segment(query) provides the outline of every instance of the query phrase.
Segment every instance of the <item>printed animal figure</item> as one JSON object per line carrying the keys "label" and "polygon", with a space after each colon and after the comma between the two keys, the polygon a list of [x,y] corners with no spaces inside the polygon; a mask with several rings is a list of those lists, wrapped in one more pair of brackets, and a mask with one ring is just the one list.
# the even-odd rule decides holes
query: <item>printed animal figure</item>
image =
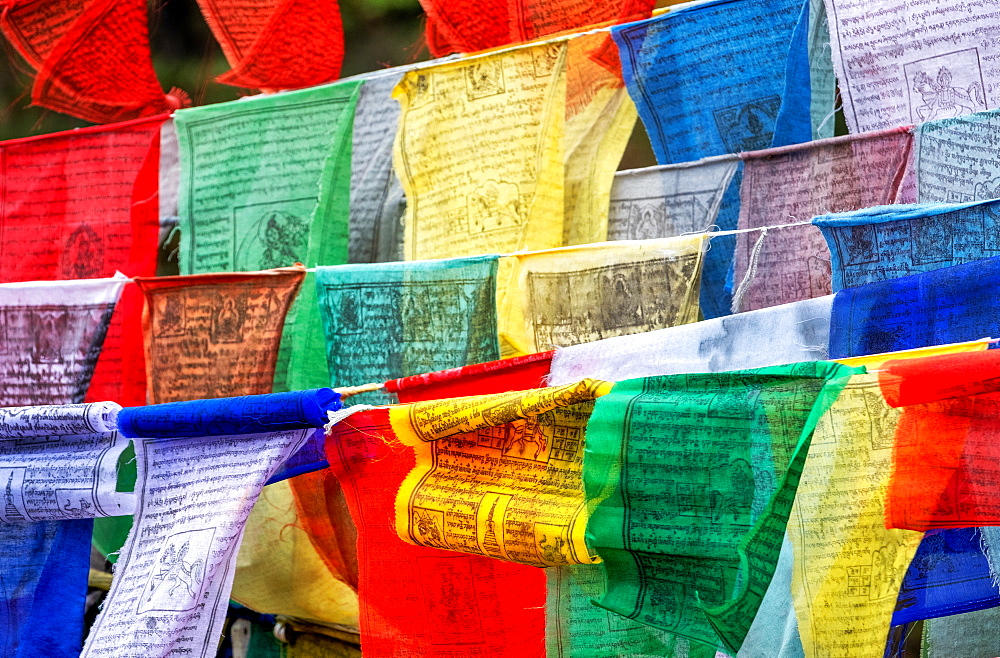
{"label": "printed animal figure", "polygon": [[972,113],[985,108],[985,94],[981,83],[977,81],[964,88],[953,86],[953,75],[947,67],[940,67],[936,80],[924,71],[917,72],[914,79],[914,90],[920,94],[923,104],[915,109],[920,121],[927,121],[946,118],[952,118]]}
{"label": "printed animal figure", "polygon": [[546,563],[559,565],[564,564],[568,564],[568,559],[566,555],[567,549],[567,542],[561,537],[557,536],[552,539],[551,543],[549,536],[543,536],[539,544],[542,554],[542,558]]}
{"label": "printed animal figure", "polygon": [[188,563],[185,559],[190,549],[190,542],[184,542],[177,551],[172,544],[166,549],[161,557],[159,571],[153,575],[153,585],[146,601],[151,601],[156,593],[167,587],[166,596],[171,599],[179,588],[183,588],[192,598],[196,597],[198,588],[202,579],[202,572],[204,565],[204,560],[194,560]]}

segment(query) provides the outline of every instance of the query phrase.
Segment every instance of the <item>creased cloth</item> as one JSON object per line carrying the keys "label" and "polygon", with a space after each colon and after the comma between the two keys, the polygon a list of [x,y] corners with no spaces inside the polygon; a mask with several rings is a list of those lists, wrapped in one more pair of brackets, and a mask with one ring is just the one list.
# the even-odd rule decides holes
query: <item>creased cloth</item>
{"label": "creased cloth", "polygon": [[166,658],[179,652],[202,657],[215,655],[226,612],[244,526],[261,489],[277,468],[314,430],[304,429],[257,434],[204,437],[144,438],[134,440],[138,468],[136,521],[122,551],[109,595],[87,639],[82,656]]}
{"label": "creased cloth", "polygon": [[[638,377],[745,369],[826,359],[832,296],[810,300],[627,337],[614,338],[557,350],[552,362],[549,384],[559,385],[589,377],[617,381]],[[556,656],[630,656],[635,643],[658,655],[686,639],[634,622],[591,604],[590,599],[602,599],[604,592],[603,565],[555,568],[547,570],[549,578],[549,652]],[[791,598],[792,553],[787,538],[782,546],[776,571],[739,653],[739,658],[797,658],[803,655]],[[628,639],[614,640],[604,631],[610,626]],[[553,599],[554,591],[560,592],[561,602]],[[762,344],[760,336],[772,337]]]}
{"label": "creased cloth", "polygon": [[[709,156],[758,150],[771,147],[781,102],[789,102],[784,85],[793,33],[803,13],[803,3],[797,0],[746,0],[739,2],[714,1],[678,9],[650,19],[611,28],[620,52],[623,76],[649,135],[658,163],[669,164],[690,161]],[[787,91],[804,95],[806,108],[810,106],[811,90],[809,83]],[[700,93],[691,95],[691,88],[697,88]],[[795,43],[802,49],[807,44]]]}
{"label": "creased cloth", "polygon": [[1000,146],[1000,111],[986,111],[959,117],[929,121],[914,127],[914,171],[917,200],[922,203],[933,202],[956,203],[1000,198],[1000,169],[995,158],[996,149]]}
{"label": "creased cloth", "polygon": [[[326,447],[331,473],[338,479],[357,530],[358,587],[360,592],[360,629],[366,657],[387,658],[408,654],[434,658],[452,658],[456,655],[480,654],[497,658],[542,658],[544,654],[545,575],[541,569],[494,559],[411,545],[400,540],[395,531],[395,495],[407,474],[416,466],[413,450],[400,444],[393,434],[387,407],[362,411],[332,428],[327,437]],[[400,593],[405,593],[405,604],[400,605]]]}
{"label": "creased cloth", "polygon": [[[0,142],[0,179],[3,185],[4,203],[0,220],[3,229],[0,245],[4,253],[18,255],[0,260],[0,282],[111,277],[119,270],[129,276],[153,276],[156,272],[158,225],[157,183],[159,128],[166,116],[160,116],[108,126],[94,127],[36,137]],[[140,323],[142,299],[136,286],[127,285],[114,315],[88,391],[88,401],[113,400],[126,406],[145,403],[145,376],[143,366]]]}
{"label": "creased cloth", "polygon": [[926,532],[903,580],[892,619],[893,626],[914,622],[918,620],[945,617],[1000,605],[1000,590],[994,583],[995,569],[988,559],[991,552],[988,537],[992,529],[987,527],[934,530]]}
{"label": "creased cloth", "polygon": [[[807,144],[740,154],[744,161],[739,222],[740,230],[806,222],[816,215],[889,203],[895,199],[913,137],[905,128],[878,133],[838,137]],[[734,292],[733,311],[746,311],[830,294],[830,253],[819,230],[815,226],[803,225],[763,233],[755,231],[736,236],[733,285],[740,288],[738,299]],[[749,275],[746,288],[742,283]]]}
{"label": "creased cloth", "polygon": [[631,336],[613,338],[558,349],[553,358],[549,380],[550,385],[559,385],[589,377],[613,381],[660,375],[705,372],[719,372],[826,359],[833,295]]}
{"label": "creased cloth", "polygon": [[836,359],[858,355],[875,354],[995,336],[1000,336],[1000,317],[990,304],[984,304],[982,300],[991,298],[992,292],[1000,282],[1000,256],[975,262],[846,289],[837,293],[834,299],[830,338],[830,357]]}
{"label": "creased cloth", "polygon": [[[181,159],[179,218],[181,236],[179,259],[181,274],[251,271],[290,266],[300,261],[308,266],[341,264],[347,261],[352,125],[360,81],[355,81],[286,93],[260,95],[251,99],[196,108],[174,114]],[[329,380],[322,359],[324,343],[311,273],[288,315],[275,374],[275,391],[325,387]]]}
{"label": "creased cloth", "polygon": [[501,349],[504,354],[530,353],[614,336],[632,334],[696,321],[699,315],[697,302],[705,235],[643,241],[619,241],[506,256],[500,260],[498,296]]}
{"label": "creased cloth", "polygon": [[[368,265],[350,265],[316,268],[316,286],[321,318],[326,337],[326,352],[330,378],[335,386],[356,385],[492,360],[498,357],[496,318],[496,255],[467,258]],[[357,395],[354,401],[384,402],[388,399],[383,391]]]}
{"label": "creased cloth", "polygon": [[595,398],[607,393],[611,385],[594,379],[558,387],[421,402],[390,408],[390,419],[396,439],[414,449],[416,464],[399,489],[396,500],[396,532],[402,540],[422,546],[453,550],[541,567],[594,563],[584,538],[586,517],[581,476],[584,448],[584,431]]}
{"label": "creased cloth", "polygon": [[832,282],[834,291],[966,263],[1000,254],[1000,201],[958,204],[928,204],[876,207],[853,212],[815,217],[812,223],[820,228],[832,254]]}
{"label": "creased cloth", "polygon": [[146,299],[143,315],[143,329],[147,366],[149,400],[151,404],[186,400],[270,393],[285,316],[305,276],[304,269],[300,266],[244,273],[135,278]]}
{"label": "creased cloth", "polygon": [[106,337],[115,306],[127,281],[122,275],[114,278],[67,281],[16,283],[0,284],[0,315],[2,319],[0,341],[0,404],[26,406],[50,401],[83,402]]}
{"label": "creased cloth", "polygon": [[[851,132],[861,132],[960,116],[997,107],[995,88],[1000,70],[992,61],[998,52],[997,46],[981,36],[992,31],[996,18],[993,7],[985,5],[940,4],[932,0],[913,2],[890,0],[879,4],[877,8],[867,3],[855,3],[844,0],[826,0],[830,24],[833,63],[837,74],[847,125]],[[922,16],[919,26],[911,21],[916,16]]]}
{"label": "creased cloth", "polygon": [[[802,473],[788,525],[788,534],[795,554],[791,589],[806,657],[880,658],[886,650],[886,639],[902,581],[922,539],[922,532],[885,528],[884,517],[886,490],[891,486],[892,456],[899,414],[882,393],[878,373],[855,374],[826,413],[819,420]],[[850,364],[878,370],[887,359],[913,359],[957,351],[986,350],[987,343],[977,342],[848,360]]]}
{"label": "creased cloth", "polygon": [[736,155],[727,155],[674,165],[666,165],[617,172],[612,188],[608,227],[608,240],[640,240],[675,237],[683,234],[707,231],[716,221],[724,194],[741,162]]}
{"label": "creased cloth", "polygon": [[0,6],[0,31],[36,72],[31,97],[33,104],[97,123],[106,123],[150,116],[181,107],[187,95],[176,94],[164,95],[153,68],[148,33],[148,8],[144,0],[103,0],[38,2],[34,0],[5,0]]}
{"label": "creased cloth", "polygon": [[[597,603],[621,615],[713,647],[720,643],[735,654],[744,640],[774,572],[797,483],[816,421],[832,402],[855,369],[827,362],[813,362],[727,373],[682,375],[636,379],[617,384],[610,394],[599,399],[587,431],[587,453],[584,479],[589,505],[595,505],[588,527],[588,542],[605,561],[609,592]],[[690,452],[690,442],[697,434],[700,451]],[[706,439],[706,432],[717,435],[719,440]]]}
{"label": "creased cloth", "polygon": [[558,44],[526,47],[502,54],[479,57],[468,62],[447,62],[407,72],[392,93],[402,108],[394,149],[394,163],[407,199],[404,252],[407,260],[463,256],[473,253],[504,253],[527,248],[540,249],[563,245],[564,168],[562,148],[566,126],[566,45]]}
{"label": "creased cloth", "polygon": [[199,5],[209,27],[222,49],[232,69],[217,78],[218,82],[241,87],[271,89],[292,89],[318,85],[335,80],[339,76],[344,53],[344,35],[339,7],[336,0],[271,0],[249,2],[238,0],[199,0]]}
{"label": "creased cloth", "polygon": [[[115,431],[115,415],[121,407],[111,402],[87,404],[64,404],[0,409],[0,488],[4,497],[0,513],[0,546],[4,556],[0,563],[0,629],[0,653],[13,658],[40,656],[75,658],[81,650],[93,517],[133,512],[134,496],[116,492],[115,466],[128,441]],[[41,380],[36,385],[38,399],[54,402],[66,396],[56,382],[50,392]]]}

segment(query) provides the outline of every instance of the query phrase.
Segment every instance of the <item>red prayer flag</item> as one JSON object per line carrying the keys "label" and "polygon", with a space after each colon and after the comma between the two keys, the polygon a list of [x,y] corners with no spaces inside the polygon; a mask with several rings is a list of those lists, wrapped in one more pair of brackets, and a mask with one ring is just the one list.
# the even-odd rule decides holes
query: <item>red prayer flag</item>
{"label": "red prayer flag", "polygon": [[146,0],[0,0],[0,29],[18,51],[37,72],[32,89],[32,103],[96,123],[105,123],[149,116],[180,107],[183,101],[179,95],[165,95],[158,81],[152,64],[148,34],[148,11]]}
{"label": "red prayer flag", "polygon": [[880,375],[880,384],[886,402],[901,409],[893,446],[893,470],[888,489],[885,511],[887,528],[902,528],[920,531],[941,528],[1000,525],[1000,412],[1000,350],[886,362]]}
{"label": "red prayer flag", "polygon": [[[545,575],[541,569],[472,555],[421,547],[403,542],[396,533],[394,504],[397,490],[416,463],[412,449],[395,442],[386,408],[356,413],[334,427],[325,444],[331,469],[290,480],[304,527],[332,573],[341,575],[359,588],[361,634],[366,656],[393,657],[404,654],[438,658],[453,657],[457,652],[494,657],[527,658],[544,656]],[[532,389],[544,386],[553,352],[546,352],[387,381],[386,388],[408,402]],[[342,501],[346,502],[354,522],[342,516]],[[345,545],[356,536],[357,550],[354,555]]]}
{"label": "red prayer flag", "polygon": [[242,87],[268,89],[290,89],[312,86],[332,81],[339,77],[344,52],[343,31],[339,8],[335,0],[269,0],[250,2],[246,0],[197,0],[208,23],[233,69],[218,78],[219,82]]}
{"label": "red prayer flag", "polygon": [[[576,0],[420,0],[427,16],[426,39],[430,51],[436,58],[458,52],[471,53],[514,43],[522,43],[565,32],[579,31],[593,26],[630,22],[649,17],[655,5],[655,0],[615,0],[597,3],[580,2]],[[602,60],[613,61],[617,59],[603,51]],[[614,48],[609,37],[604,45]]]}
{"label": "red prayer flag", "polygon": [[[130,276],[153,276],[156,271],[159,226],[158,207],[159,131],[165,115],[123,123],[0,142],[0,270],[0,282],[94,278],[113,276],[116,270]],[[87,397],[87,401],[111,400],[127,406],[145,404],[145,379],[141,338],[141,295],[134,284],[127,285],[115,310]]]}
{"label": "red prayer flag", "polygon": [[424,374],[395,379],[385,383],[386,390],[396,394],[400,402],[405,403],[473,395],[482,395],[544,387],[554,351],[548,351]]}

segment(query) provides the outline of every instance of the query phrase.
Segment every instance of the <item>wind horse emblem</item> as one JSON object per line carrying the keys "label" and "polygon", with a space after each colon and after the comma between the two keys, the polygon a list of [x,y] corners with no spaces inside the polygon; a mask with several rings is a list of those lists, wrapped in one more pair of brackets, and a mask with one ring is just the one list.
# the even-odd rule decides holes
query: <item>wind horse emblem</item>
{"label": "wind horse emblem", "polygon": [[917,115],[922,122],[940,119],[952,118],[976,112],[986,108],[985,94],[982,83],[976,80],[964,88],[953,85],[953,76],[949,67],[940,67],[935,80],[925,71],[918,71],[914,78],[914,90],[921,96],[922,104],[916,108]]}

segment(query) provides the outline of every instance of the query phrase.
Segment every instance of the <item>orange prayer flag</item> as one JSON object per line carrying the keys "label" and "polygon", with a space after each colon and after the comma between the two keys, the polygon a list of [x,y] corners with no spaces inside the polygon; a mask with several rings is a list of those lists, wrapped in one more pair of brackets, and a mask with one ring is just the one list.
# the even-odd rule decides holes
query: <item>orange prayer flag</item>
{"label": "orange prayer flag", "polygon": [[135,280],[144,294],[143,327],[150,404],[186,400],[270,393],[285,316],[305,276],[305,269],[301,265],[258,272],[161,277],[142,277]]}

